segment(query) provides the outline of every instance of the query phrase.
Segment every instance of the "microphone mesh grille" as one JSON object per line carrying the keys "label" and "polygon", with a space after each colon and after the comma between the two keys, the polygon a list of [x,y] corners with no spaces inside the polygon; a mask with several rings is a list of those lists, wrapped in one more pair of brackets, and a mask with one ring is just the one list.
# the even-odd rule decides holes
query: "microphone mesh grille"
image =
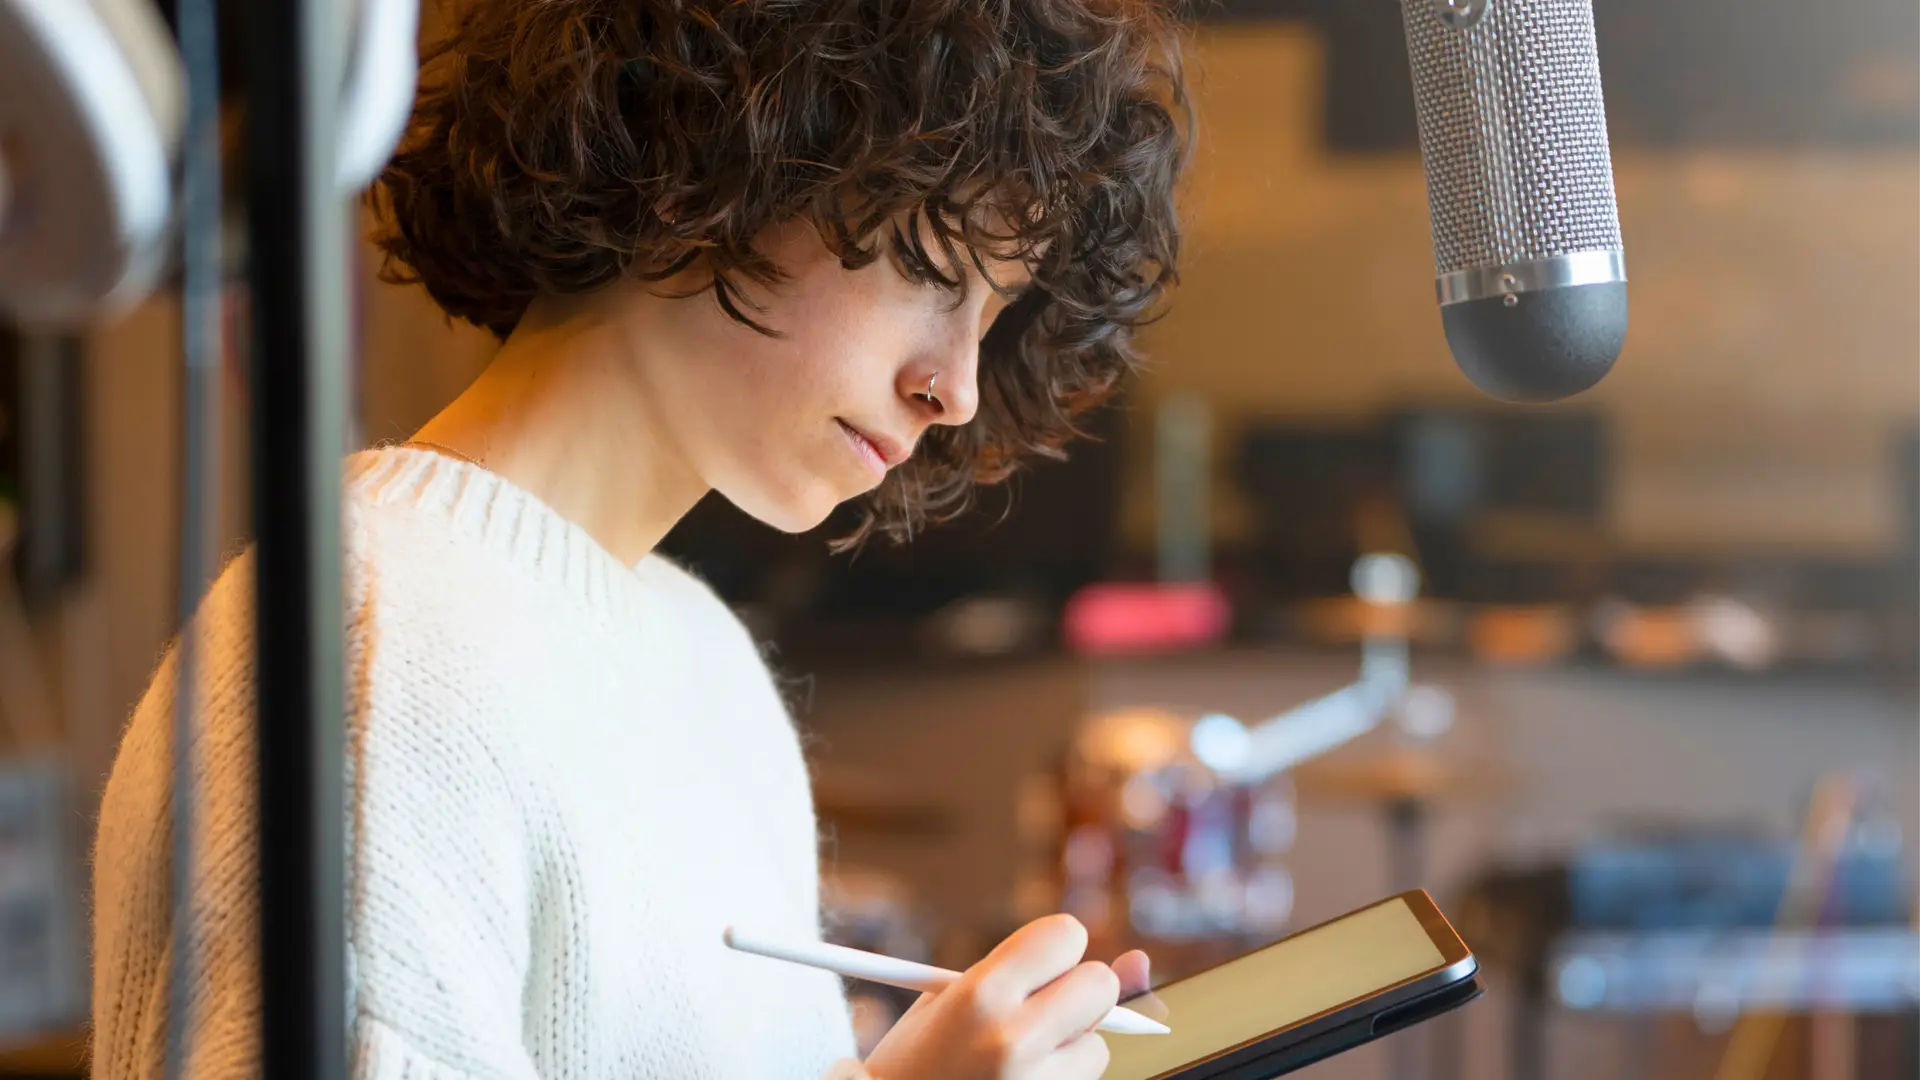
{"label": "microphone mesh grille", "polygon": [[1489,0],[1486,15],[1471,29],[1455,29],[1442,22],[1433,0],[1402,0],[1438,273],[1621,247],[1593,20],[1592,0]]}

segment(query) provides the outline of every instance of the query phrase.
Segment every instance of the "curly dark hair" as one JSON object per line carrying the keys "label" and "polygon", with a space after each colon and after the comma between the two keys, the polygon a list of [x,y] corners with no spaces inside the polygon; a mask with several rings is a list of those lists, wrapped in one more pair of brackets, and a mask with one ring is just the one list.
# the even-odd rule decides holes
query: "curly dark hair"
{"label": "curly dark hair", "polygon": [[911,280],[963,290],[962,258],[982,264],[982,252],[1024,260],[1034,278],[993,324],[980,348],[980,411],[969,425],[929,430],[917,454],[872,494],[854,543],[876,528],[898,539],[967,508],[975,484],[1004,480],[1027,454],[1059,457],[1085,411],[1104,401],[1137,363],[1133,331],[1156,314],[1174,277],[1179,241],[1174,190],[1190,154],[1192,123],[1176,15],[1156,0],[468,0],[449,32],[429,50],[413,127],[374,192],[386,280],[421,284],[447,313],[507,337],[536,295],[584,293],[621,277],[660,282],[692,267],[727,314],[768,334],[742,307],[738,279],[775,284],[783,275],[752,243],[768,227],[804,217],[849,270],[886,255]]}

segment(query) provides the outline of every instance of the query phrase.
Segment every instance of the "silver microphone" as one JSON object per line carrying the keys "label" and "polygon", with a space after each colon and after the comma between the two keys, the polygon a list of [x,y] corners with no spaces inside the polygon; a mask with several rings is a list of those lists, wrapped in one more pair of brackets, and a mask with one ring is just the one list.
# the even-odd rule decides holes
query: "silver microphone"
{"label": "silver microphone", "polygon": [[1588,389],[1610,370],[1624,342],[1627,324],[1626,278],[1595,38],[1592,0],[1401,0],[1409,48],[1421,150],[1425,170],[1443,326],[1454,359],[1476,386],[1495,397],[1515,401],[1551,401]]}

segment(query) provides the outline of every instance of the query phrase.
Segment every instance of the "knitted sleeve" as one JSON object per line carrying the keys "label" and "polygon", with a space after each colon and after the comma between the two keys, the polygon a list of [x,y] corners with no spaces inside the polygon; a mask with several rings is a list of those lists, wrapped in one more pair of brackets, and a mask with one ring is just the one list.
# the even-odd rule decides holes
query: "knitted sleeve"
{"label": "knitted sleeve", "polygon": [[[199,708],[196,730],[195,863],[191,879],[196,945],[190,988],[189,1074],[199,1080],[238,1080],[255,1076],[259,1020],[253,830],[254,776],[251,559],[241,559],[228,568],[201,607],[198,661]],[[165,1062],[173,913],[171,892],[172,732],[178,657],[170,652],[131,718],[104,790],[94,850],[94,958],[92,1064],[96,1080],[159,1080]]]}
{"label": "knitted sleeve", "polygon": [[[368,693],[369,674],[380,664],[417,662],[390,640],[385,647],[366,597],[348,602],[347,899],[352,1070],[356,1080],[531,1080],[538,1076],[523,1039],[522,994],[529,954],[527,861],[518,809],[483,729],[453,696],[411,694],[388,700]],[[197,1080],[254,1080],[259,1074],[253,655],[251,558],[244,558],[226,571],[201,608],[195,847],[191,911],[196,939],[186,1074]],[[129,723],[104,794],[95,846],[93,1075],[98,1080],[160,1080],[166,1047],[172,910],[170,882],[171,749],[177,657],[167,657]],[[414,672],[414,686],[445,685],[429,670]]]}

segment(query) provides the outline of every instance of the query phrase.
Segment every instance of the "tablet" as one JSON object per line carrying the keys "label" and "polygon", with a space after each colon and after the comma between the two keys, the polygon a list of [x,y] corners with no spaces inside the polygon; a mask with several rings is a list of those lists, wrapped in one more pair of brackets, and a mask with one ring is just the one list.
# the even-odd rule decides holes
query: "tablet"
{"label": "tablet", "polygon": [[1266,947],[1154,990],[1162,1010],[1134,998],[1135,1008],[1163,1018],[1173,1032],[1163,1036],[1103,1035],[1112,1054],[1102,1080],[1267,1080],[1454,1008],[1478,996],[1477,962],[1428,895],[1416,889],[1291,935]]}

